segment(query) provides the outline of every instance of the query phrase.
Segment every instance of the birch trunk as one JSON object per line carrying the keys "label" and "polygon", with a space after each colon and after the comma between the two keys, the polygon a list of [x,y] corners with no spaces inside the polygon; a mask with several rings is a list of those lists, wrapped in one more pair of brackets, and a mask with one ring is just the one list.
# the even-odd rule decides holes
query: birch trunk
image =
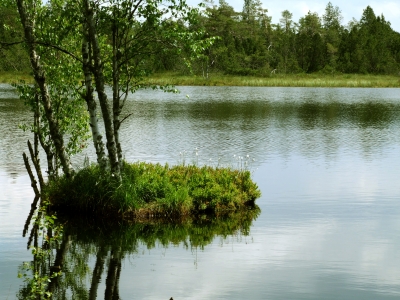
{"label": "birch trunk", "polygon": [[82,65],[85,78],[85,84],[86,90],[85,99],[87,106],[90,118],[90,124],[94,146],[96,151],[97,157],[97,161],[102,170],[106,170],[107,160],[105,155],[104,144],[102,140],[102,136],[99,129],[96,109],[97,105],[93,95],[94,90],[92,84],[92,77],[90,69],[91,65],[91,59],[89,43],[89,39],[88,32],[86,24],[84,24],[83,35],[82,49],[83,67]]}
{"label": "birch trunk", "polygon": [[[117,39],[118,41],[118,28],[114,23],[113,28],[113,75],[112,73],[113,81],[113,113],[114,131],[114,135],[116,144],[118,160],[119,160],[120,168],[122,167],[122,152],[121,145],[119,139],[119,134],[120,122],[119,117],[121,112],[120,99],[120,92],[119,81],[120,77],[119,73],[118,64],[120,58],[120,54],[118,50]],[[128,93],[128,91],[125,92]]]}
{"label": "birch trunk", "polygon": [[101,59],[100,48],[97,37],[93,13],[93,9],[88,0],[83,0],[83,13],[86,18],[86,23],[88,27],[89,37],[93,52],[93,57],[94,65],[92,69],[92,72],[95,78],[96,88],[102,112],[106,136],[107,142],[106,147],[107,145],[108,154],[111,167],[111,172],[120,180],[120,168],[118,160],[114,131],[113,120],[110,107],[105,90],[105,81],[103,71],[103,67]]}
{"label": "birch trunk", "polygon": [[45,110],[45,114],[49,124],[50,135],[61,163],[64,174],[68,177],[72,176],[73,172],[69,157],[65,151],[63,135],[61,133],[53,111],[51,98],[48,90],[45,73],[40,62],[40,58],[37,54],[36,50],[34,33],[35,25],[34,19],[28,16],[26,9],[26,4],[24,0],[17,0],[17,5],[22,25],[24,29],[24,33],[30,58],[30,61],[35,80],[40,90],[41,101]]}

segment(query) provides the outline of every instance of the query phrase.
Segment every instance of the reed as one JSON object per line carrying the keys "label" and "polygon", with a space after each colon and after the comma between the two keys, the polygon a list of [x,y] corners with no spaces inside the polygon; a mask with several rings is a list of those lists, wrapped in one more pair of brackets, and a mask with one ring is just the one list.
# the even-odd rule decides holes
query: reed
{"label": "reed", "polygon": [[255,199],[261,195],[257,186],[251,179],[249,170],[237,170],[229,168],[215,168],[207,166],[183,165],[172,166],[139,162],[131,164],[124,163],[122,170],[122,182],[113,181],[109,174],[103,174],[99,167],[95,165],[89,166],[81,170],[71,179],[65,177],[49,182],[45,190],[45,197],[49,199],[53,208],[78,212],[92,212],[111,216],[131,218],[135,219],[154,217],[174,216],[231,210],[238,210],[254,203]]}
{"label": "reed", "polygon": [[267,87],[370,87],[375,88],[396,87],[400,87],[400,76],[391,75],[337,74],[333,75],[320,73],[306,74],[271,74],[267,77],[239,76],[234,76],[218,74],[211,74],[209,78],[203,78],[202,76],[188,75],[181,75],[177,73],[162,73],[155,74],[147,79],[148,84],[160,85],[193,86],[244,86]]}

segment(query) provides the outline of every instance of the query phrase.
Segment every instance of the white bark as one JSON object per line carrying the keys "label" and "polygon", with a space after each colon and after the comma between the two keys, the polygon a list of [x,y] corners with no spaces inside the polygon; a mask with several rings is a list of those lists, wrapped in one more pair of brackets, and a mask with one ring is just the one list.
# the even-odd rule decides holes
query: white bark
{"label": "white bark", "polygon": [[65,150],[63,136],[60,130],[55,116],[54,116],[51,98],[48,89],[46,77],[40,61],[40,58],[36,51],[34,29],[35,31],[35,24],[34,19],[30,18],[26,9],[26,2],[23,0],[17,0],[17,5],[22,25],[24,29],[24,33],[30,58],[31,66],[34,76],[35,81],[40,89],[40,100],[43,105],[45,111],[45,115],[49,124],[50,135],[61,163],[64,174],[68,177],[72,176],[73,172],[69,157]]}
{"label": "white bark", "polygon": [[97,157],[97,161],[99,165],[103,170],[106,169],[107,163],[107,159],[105,153],[104,144],[102,140],[102,136],[100,132],[98,124],[97,111],[97,105],[93,95],[94,90],[92,84],[92,75],[90,71],[90,57],[89,40],[87,28],[86,24],[84,24],[83,37],[82,47],[83,67],[84,74],[85,78],[85,84],[86,90],[85,99],[87,106],[90,118],[90,124],[92,135],[93,143],[96,151]]}

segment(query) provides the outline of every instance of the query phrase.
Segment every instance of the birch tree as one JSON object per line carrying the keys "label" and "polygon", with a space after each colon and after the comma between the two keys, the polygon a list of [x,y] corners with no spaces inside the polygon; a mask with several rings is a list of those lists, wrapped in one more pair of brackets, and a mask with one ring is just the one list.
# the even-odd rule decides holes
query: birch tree
{"label": "birch tree", "polygon": [[43,106],[45,115],[49,126],[49,134],[53,143],[64,173],[69,178],[73,172],[70,162],[70,158],[65,149],[65,145],[64,137],[54,112],[53,102],[49,90],[46,74],[41,62],[41,59],[37,52],[37,41],[35,33],[36,25],[36,18],[37,12],[40,8],[40,4],[34,1],[16,0],[16,2],[20,18],[24,31],[24,35],[27,49],[29,56],[34,78],[39,90],[39,97],[40,101]]}
{"label": "birch tree", "polygon": [[[112,177],[120,179],[123,152],[119,135],[120,126],[130,115],[122,115],[123,108],[129,94],[146,85],[142,79],[152,71],[146,67],[146,61],[155,56],[160,47],[174,51],[179,54],[182,49],[190,49],[190,53],[195,56],[204,51],[211,43],[212,39],[203,39],[201,30],[189,31],[189,25],[196,21],[199,10],[188,7],[182,0],[165,2],[158,0],[121,0],[103,1],[81,0],[49,0],[45,6],[38,0],[16,0],[34,75],[35,81],[40,93],[40,102],[44,109],[46,123],[59,161],[66,176],[72,176],[73,172],[69,157],[77,152],[65,149],[75,149],[85,135],[81,120],[76,122],[81,103],[85,102],[88,111],[86,129],[90,126],[98,163],[105,170],[109,168]],[[105,132],[105,148],[103,142],[97,115],[96,95],[99,104]],[[112,99],[108,98],[106,90],[109,85],[112,89]],[[80,132],[76,131],[74,124],[79,124]],[[64,119],[71,121],[63,127]]]}

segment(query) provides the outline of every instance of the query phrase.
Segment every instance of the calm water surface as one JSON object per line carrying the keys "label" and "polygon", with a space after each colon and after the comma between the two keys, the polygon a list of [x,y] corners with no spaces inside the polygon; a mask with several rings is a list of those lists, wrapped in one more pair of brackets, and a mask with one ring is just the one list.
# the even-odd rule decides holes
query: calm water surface
{"label": "calm water surface", "polygon": [[[174,164],[184,162],[215,165],[219,164],[237,166],[237,156],[249,157],[250,167],[263,195],[257,202],[262,212],[250,227],[250,232],[236,231],[230,235],[215,229],[206,242],[199,243],[190,235],[185,242],[179,238],[174,242],[160,238],[150,243],[153,233],[144,233],[128,245],[132,247],[122,255],[119,294],[122,299],[203,299],[400,299],[400,186],[397,173],[400,168],[400,89],[259,88],[233,87],[182,87],[179,95],[150,91],[139,91],[129,99],[126,112],[134,115],[121,127],[125,159],[132,161],[141,160]],[[26,147],[27,135],[16,126],[31,119],[30,115],[8,86],[1,85],[0,93],[0,299],[14,299],[23,282],[17,276],[19,264],[31,259],[26,247],[27,240],[21,234],[33,195],[21,156]],[[100,237],[83,238],[72,241],[72,249],[84,251],[91,271],[94,267],[97,253],[92,249]],[[104,299],[106,267],[98,289],[98,299]],[[89,290],[91,272],[81,284]],[[83,160],[82,156],[74,158],[75,167],[81,165]],[[89,149],[85,154],[93,159],[93,151]],[[199,158],[194,155],[197,147]]]}

